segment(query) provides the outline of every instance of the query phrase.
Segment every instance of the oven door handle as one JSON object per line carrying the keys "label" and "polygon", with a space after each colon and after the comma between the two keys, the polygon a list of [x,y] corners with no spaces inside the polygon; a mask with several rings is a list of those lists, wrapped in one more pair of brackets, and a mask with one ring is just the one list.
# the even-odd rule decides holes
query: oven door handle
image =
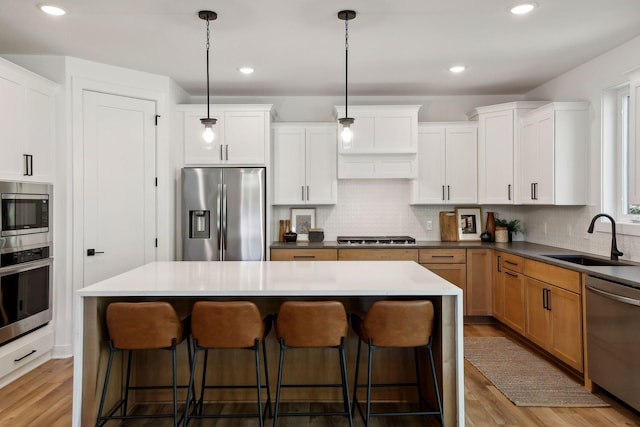
{"label": "oven door handle", "polygon": [[16,265],[9,266],[0,268],[0,276],[4,276],[12,274],[19,273],[30,270],[43,267],[50,266],[52,262],[52,258],[48,258],[40,260],[32,261]]}
{"label": "oven door handle", "polygon": [[593,287],[589,285],[585,285],[587,289],[593,292],[601,295],[607,298],[620,302],[631,305],[640,306],[640,300],[635,299],[618,295],[603,291],[603,290]]}

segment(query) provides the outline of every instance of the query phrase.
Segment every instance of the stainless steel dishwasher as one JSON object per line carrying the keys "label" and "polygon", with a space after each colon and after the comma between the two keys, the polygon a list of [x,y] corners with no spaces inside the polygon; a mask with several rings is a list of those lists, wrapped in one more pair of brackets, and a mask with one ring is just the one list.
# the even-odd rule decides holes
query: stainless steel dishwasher
{"label": "stainless steel dishwasher", "polygon": [[586,283],[586,308],[587,352],[589,375],[593,382],[636,409],[640,411],[640,289],[596,277],[588,276]]}

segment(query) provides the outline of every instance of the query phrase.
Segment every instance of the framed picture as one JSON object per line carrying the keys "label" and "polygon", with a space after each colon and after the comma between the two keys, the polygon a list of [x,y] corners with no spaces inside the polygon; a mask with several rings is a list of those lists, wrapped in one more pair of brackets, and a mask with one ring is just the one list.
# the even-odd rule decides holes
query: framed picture
{"label": "framed picture", "polygon": [[291,208],[291,231],[297,233],[297,241],[308,241],[308,234],[310,229],[315,227],[316,208]]}
{"label": "framed picture", "polygon": [[480,241],[480,235],[482,232],[482,216],[480,208],[456,208],[456,213],[458,232],[458,240],[471,241]]}

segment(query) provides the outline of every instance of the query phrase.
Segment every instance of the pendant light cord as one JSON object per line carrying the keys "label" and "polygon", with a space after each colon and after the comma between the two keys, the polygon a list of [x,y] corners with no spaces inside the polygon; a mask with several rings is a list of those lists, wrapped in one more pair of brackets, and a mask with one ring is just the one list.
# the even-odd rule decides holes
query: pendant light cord
{"label": "pendant light cord", "polygon": [[348,46],[349,48],[348,41],[348,25],[349,19],[345,19],[345,117],[349,117],[348,112]]}
{"label": "pendant light cord", "polygon": [[207,81],[207,119],[210,119],[210,80],[209,73],[210,75],[209,66],[209,60],[210,38],[210,20],[206,18],[206,59]]}

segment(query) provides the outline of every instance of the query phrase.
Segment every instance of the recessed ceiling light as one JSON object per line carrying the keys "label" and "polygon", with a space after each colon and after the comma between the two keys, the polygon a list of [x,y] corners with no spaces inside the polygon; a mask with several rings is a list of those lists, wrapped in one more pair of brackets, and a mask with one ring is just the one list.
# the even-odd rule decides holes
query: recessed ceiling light
{"label": "recessed ceiling light", "polygon": [[524,3],[515,6],[510,9],[510,12],[515,15],[524,15],[530,12],[538,6],[534,3]]}
{"label": "recessed ceiling light", "polygon": [[54,16],[61,16],[66,14],[67,12],[63,9],[60,7],[53,5],[46,4],[43,4],[39,5],[40,10],[47,14]]}
{"label": "recessed ceiling light", "polygon": [[463,72],[466,68],[465,66],[461,65],[457,65],[449,68],[449,72],[450,71],[453,73],[459,73]]}
{"label": "recessed ceiling light", "polygon": [[250,67],[242,67],[238,70],[243,74],[248,75],[253,73],[254,71],[254,69]]}

